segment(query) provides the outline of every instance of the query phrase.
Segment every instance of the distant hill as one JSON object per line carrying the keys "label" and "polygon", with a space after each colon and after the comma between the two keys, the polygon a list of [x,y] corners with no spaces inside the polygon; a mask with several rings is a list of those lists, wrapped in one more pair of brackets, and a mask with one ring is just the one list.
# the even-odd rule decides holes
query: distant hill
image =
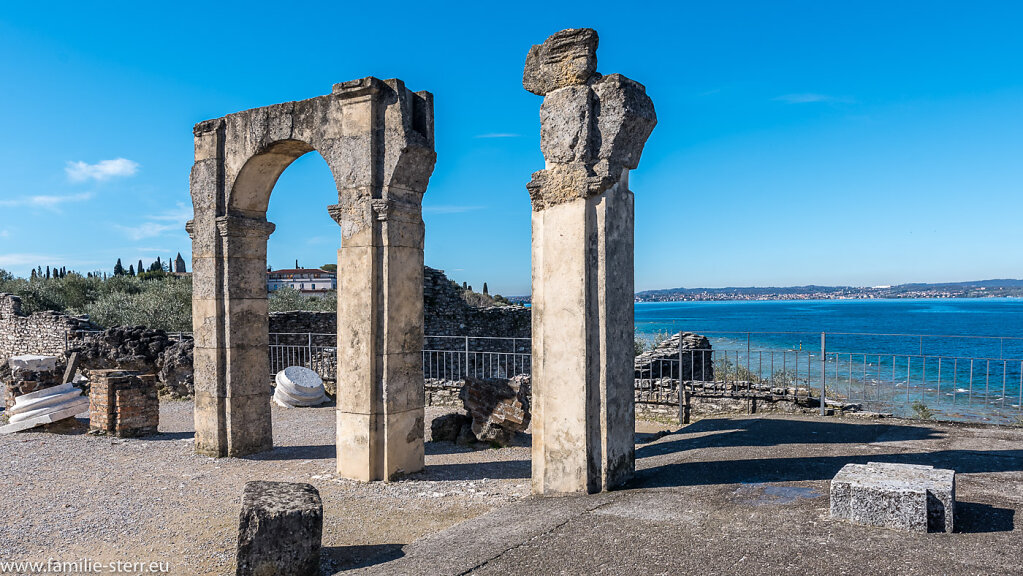
{"label": "distant hill", "polygon": [[636,294],[636,301],[720,300],[818,299],[925,298],[987,297],[1000,297],[1023,296],[1023,279],[991,279],[972,281],[936,283],[911,283],[892,286],[865,287],[808,285],[804,286],[774,287],[677,288],[643,291]]}

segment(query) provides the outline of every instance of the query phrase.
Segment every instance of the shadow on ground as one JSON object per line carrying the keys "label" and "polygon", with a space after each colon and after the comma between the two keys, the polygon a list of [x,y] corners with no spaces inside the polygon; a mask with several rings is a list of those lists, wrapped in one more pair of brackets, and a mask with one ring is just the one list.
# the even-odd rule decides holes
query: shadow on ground
{"label": "shadow on ground", "polygon": [[[686,427],[680,432],[703,435],[639,447],[636,458],[645,458],[706,448],[736,448],[728,453],[728,458],[672,463],[639,471],[628,487],[640,488],[719,484],[829,480],[847,463],[883,462],[931,465],[936,467],[954,469],[958,473],[983,473],[1017,471],[1023,470],[1023,450],[949,450],[828,456],[751,457],[740,448],[747,447],[757,456],[759,448],[799,444],[816,447],[832,444],[868,444],[879,441],[898,442],[940,439],[944,434],[930,427],[881,424],[855,424],[778,419],[707,419]],[[772,456],[785,451],[774,449],[766,453]]]}
{"label": "shadow on ground", "polygon": [[391,561],[404,556],[401,544],[380,544],[374,545],[336,546],[321,548],[321,572],[325,574],[332,574],[339,570],[343,571],[371,566]]}
{"label": "shadow on ground", "polygon": [[956,513],[955,518],[955,531],[965,533],[983,533],[1010,532],[1014,530],[1014,519],[1015,511],[1011,509],[999,508],[986,504],[956,501],[955,506]]}
{"label": "shadow on ground", "polygon": [[766,447],[787,444],[862,444],[876,441],[883,436],[886,441],[905,441],[939,439],[945,435],[931,427],[887,424],[857,424],[800,420],[774,419],[739,419],[717,418],[701,420],[685,427],[679,431],[686,434],[710,434],[663,443],[637,450],[637,457],[711,447],[750,446]]}
{"label": "shadow on ground", "polygon": [[190,431],[181,431],[179,432],[161,432],[155,435],[145,438],[146,440],[163,441],[172,441],[190,439],[194,439],[194,432]]}
{"label": "shadow on ground", "polygon": [[336,456],[336,447],[332,444],[325,445],[276,446],[272,450],[256,454],[243,457],[243,458],[253,460],[271,461],[284,460],[319,460],[334,459]]}

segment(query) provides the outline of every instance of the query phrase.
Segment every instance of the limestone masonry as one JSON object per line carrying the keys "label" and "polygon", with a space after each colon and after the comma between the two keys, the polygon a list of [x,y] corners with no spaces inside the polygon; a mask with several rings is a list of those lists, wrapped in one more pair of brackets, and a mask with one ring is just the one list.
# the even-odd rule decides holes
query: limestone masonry
{"label": "limestone masonry", "polygon": [[422,200],[435,164],[432,93],[410,91],[401,80],[368,77],[334,85],[329,95],[248,110],[199,123],[194,128],[194,162],[189,183],[195,217],[185,225],[192,239],[196,451],[211,456],[242,456],[273,448],[270,405],[266,398],[269,320],[265,279],[267,241],[276,226],[265,219],[270,195],[279,176],[297,158],[315,150],[324,158],[335,179],[339,202],[325,208],[339,224],[341,241],[338,256],[338,372],[347,378],[337,398],[337,470],[346,479],[380,480],[421,470],[424,464],[424,396],[421,363],[423,336],[423,240]]}
{"label": "limestone masonry", "polygon": [[633,353],[634,271],[634,198],[628,187],[628,171],[637,167],[645,143],[657,121],[653,104],[642,85],[619,74],[603,76],[596,72],[597,32],[586,28],[562,30],[528,51],[523,75],[523,88],[545,97],[540,110],[542,150],[547,166],[534,174],[527,186],[532,204],[532,255],[533,491],[544,494],[597,492],[618,487],[630,479],[635,469]]}
{"label": "limestone masonry", "polygon": [[40,312],[27,316],[21,315],[21,299],[11,294],[0,293],[0,364],[6,364],[9,357],[25,354],[36,354],[62,356],[64,352],[66,335],[70,332],[97,328],[84,317],[77,317],[50,311]]}

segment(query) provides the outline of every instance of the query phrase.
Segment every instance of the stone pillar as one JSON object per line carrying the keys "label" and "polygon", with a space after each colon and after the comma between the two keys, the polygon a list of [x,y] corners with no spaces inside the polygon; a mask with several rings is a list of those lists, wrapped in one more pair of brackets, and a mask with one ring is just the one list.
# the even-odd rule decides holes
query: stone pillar
{"label": "stone pillar", "polygon": [[653,105],[641,84],[617,74],[604,77],[596,73],[597,32],[587,28],[560,31],[529,51],[523,78],[524,88],[545,98],[541,110],[541,145],[547,168],[535,173],[528,187],[532,204],[533,421],[533,492],[543,494],[594,492],[616,488],[632,477],[635,465],[634,430],[633,304],[634,300],[634,197],[628,186],[628,170],[637,167],[643,147],[656,122]]}
{"label": "stone pillar", "polygon": [[[268,306],[265,275],[267,241],[275,226],[262,218],[227,215],[212,218],[206,226],[189,225],[193,240],[193,301],[196,452],[212,456],[241,456],[272,449],[268,346]],[[210,217],[197,214],[197,218]]]}
{"label": "stone pillar", "polygon": [[335,205],[329,210],[342,227],[342,248],[338,251],[339,311],[338,332],[337,437],[338,473],[344,477],[363,481],[386,480],[424,468],[424,419],[425,393],[421,363],[423,312],[422,290],[424,226],[419,205],[390,200],[366,199],[350,210]]}

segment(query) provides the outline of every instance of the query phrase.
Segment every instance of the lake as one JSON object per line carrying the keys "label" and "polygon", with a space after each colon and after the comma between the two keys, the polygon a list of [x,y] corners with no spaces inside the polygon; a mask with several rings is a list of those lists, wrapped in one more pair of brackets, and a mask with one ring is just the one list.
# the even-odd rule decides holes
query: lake
{"label": "lake", "polygon": [[809,300],[787,301],[725,301],[638,303],[634,306],[637,336],[649,341],[661,334],[690,330],[709,337],[715,356],[746,368],[767,382],[783,371],[817,388],[821,375],[821,332],[825,332],[827,382],[838,398],[862,402],[870,408],[906,414],[918,403],[948,419],[1013,422],[1023,414],[1023,298],[990,298],[980,299]]}

